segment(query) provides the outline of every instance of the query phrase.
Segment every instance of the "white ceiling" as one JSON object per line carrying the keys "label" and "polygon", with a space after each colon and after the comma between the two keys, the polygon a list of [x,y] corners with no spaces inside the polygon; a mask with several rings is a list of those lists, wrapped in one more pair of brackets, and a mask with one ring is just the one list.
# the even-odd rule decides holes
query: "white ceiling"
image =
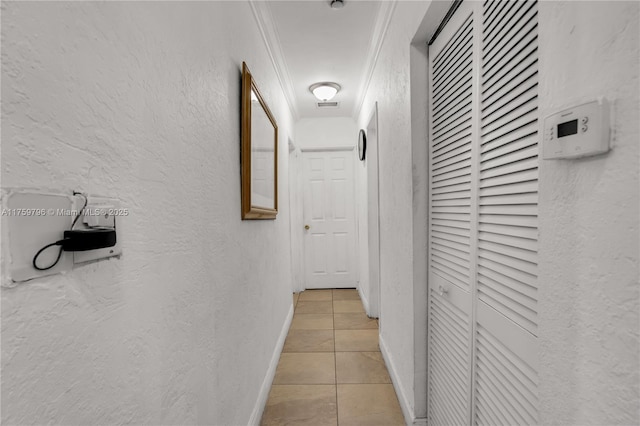
{"label": "white ceiling", "polygon": [[[379,34],[375,34],[382,2],[378,1],[345,0],[343,9],[330,9],[330,0],[299,0],[295,1],[265,1],[272,26],[271,43],[280,66],[281,78],[289,99],[299,118],[342,116],[352,116],[357,103],[361,100],[363,84],[372,65],[376,45],[379,41]],[[327,81],[338,83],[342,88],[332,101],[339,101],[339,108],[316,108],[317,100],[308,89],[312,83]]]}

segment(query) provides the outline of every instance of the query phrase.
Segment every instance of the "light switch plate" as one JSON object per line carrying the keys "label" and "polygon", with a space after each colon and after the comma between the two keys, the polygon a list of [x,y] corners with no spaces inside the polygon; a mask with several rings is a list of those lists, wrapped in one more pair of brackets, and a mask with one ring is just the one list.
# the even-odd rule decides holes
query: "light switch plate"
{"label": "light switch plate", "polygon": [[[70,229],[74,216],[74,197],[69,195],[13,189],[2,190],[2,227],[3,269],[8,272],[2,276],[2,285],[25,281],[70,270],[72,266],[72,254],[63,252],[57,265],[47,271],[37,271],[32,264],[34,256],[42,247],[62,239],[64,231]],[[38,257],[38,266],[44,267],[53,263],[57,256],[60,248],[56,246],[48,249]]]}
{"label": "light switch plate", "polygon": [[116,245],[107,248],[85,251],[73,252],[73,264],[80,264],[106,258],[120,256],[122,253],[120,238],[117,227],[120,216],[123,216],[126,210],[120,208],[120,203],[117,199],[103,197],[89,196],[87,201],[87,205],[79,221],[85,226],[89,224],[93,227],[115,227],[116,231]]}
{"label": "light switch plate", "polygon": [[85,208],[86,214],[83,215],[83,223],[90,228],[103,227],[115,227],[115,217],[114,213],[117,207],[113,204],[104,204],[87,204],[87,207]]}

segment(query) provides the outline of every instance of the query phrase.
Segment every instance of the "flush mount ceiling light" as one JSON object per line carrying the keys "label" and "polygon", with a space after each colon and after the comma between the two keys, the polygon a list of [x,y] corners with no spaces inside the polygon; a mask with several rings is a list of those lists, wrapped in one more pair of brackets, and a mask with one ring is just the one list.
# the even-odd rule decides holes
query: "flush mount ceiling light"
{"label": "flush mount ceiling light", "polygon": [[332,9],[340,9],[344,7],[344,5],[343,0],[332,0],[330,5]]}
{"label": "flush mount ceiling light", "polygon": [[341,88],[338,84],[330,82],[320,82],[322,83],[317,83],[310,86],[309,89],[319,101],[327,101],[333,98]]}

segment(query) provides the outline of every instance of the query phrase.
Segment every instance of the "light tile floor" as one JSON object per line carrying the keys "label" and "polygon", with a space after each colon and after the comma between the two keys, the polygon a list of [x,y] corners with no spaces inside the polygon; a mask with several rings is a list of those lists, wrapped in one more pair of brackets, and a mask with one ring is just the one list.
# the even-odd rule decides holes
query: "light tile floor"
{"label": "light tile floor", "polygon": [[378,321],[367,317],[356,290],[348,289],[310,290],[294,295],[294,317],[288,334],[261,422],[262,426],[283,425],[337,425],[341,426],[354,425],[404,425],[404,419],[392,384],[378,346]]}

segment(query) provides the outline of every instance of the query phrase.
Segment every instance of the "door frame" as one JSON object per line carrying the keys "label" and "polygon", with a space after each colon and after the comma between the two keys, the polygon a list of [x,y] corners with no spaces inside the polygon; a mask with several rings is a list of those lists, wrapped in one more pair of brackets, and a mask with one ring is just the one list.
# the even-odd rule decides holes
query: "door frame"
{"label": "door frame", "polygon": [[[301,292],[307,289],[305,257],[306,258],[304,239],[304,235],[301,228],[304,224],[304,197],[300,197],[300,211],[301,225],[297,233],[302,241],[302,256],[300,257],[301,271]],[[354,208],[354,242],[356,249],[354,270],[355,276],[356,290],[360,281],[359,272],[360,254],[358,249],[359,245],[359,235],[357,231],[359,223],[356,204]],[[300,147],[301,154],[300,161],[304,161],[304,152],[337,152],[354,151],[355,146],[328,146],[326,147]],[[303,182],[304,165],[298,169],[298,178],[303,177],[297,180]],[[355,192],[357,189],[355,179],[355,164],[354,167],[353,185],[354,193],[354,203],[355,201]],[[356,161],[355,155],[352,161]]]}
{"label": "door frame", "polygon": [[378,103],[375,102],[366,127],[366,155],[365,159],[367,168],[367,218],[368,240],[368,297],[362,298],[367,300],[368,309],[367,314],[370,318],[380,318],[380,221],[379,215],[380,211],[379,196],[379,148]]}
{"label": "door frame", "polygon": [[290,248],[292,279],[292,292],[297,293],[304,290],[303,269],[303,264],[299,257],[299,251],[303,244],[301,234],[297,231],[302,225],[303,218],[298,214],[302,208],[301,194],[302,196],[301,181],[299,178],[301,157],[300,150],[295,144],[296,143],[289,137],[288,142],[289,163],[288,161],[289,185],[289,212],[290,222],[289,226],[290,238]]}

